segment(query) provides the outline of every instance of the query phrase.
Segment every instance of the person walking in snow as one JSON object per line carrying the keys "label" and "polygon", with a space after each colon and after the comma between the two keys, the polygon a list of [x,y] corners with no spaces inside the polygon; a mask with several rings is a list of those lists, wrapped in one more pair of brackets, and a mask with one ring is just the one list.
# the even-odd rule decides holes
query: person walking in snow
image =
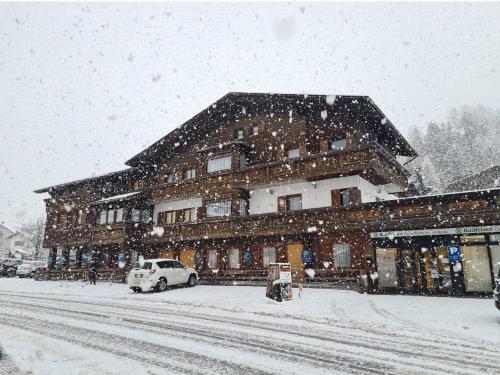
{"label": "person walking in snow", "polygon": [[93,264],[90,269],[89,276],[91,286],[92,284],[96,285],[97,269],[95,264]]}

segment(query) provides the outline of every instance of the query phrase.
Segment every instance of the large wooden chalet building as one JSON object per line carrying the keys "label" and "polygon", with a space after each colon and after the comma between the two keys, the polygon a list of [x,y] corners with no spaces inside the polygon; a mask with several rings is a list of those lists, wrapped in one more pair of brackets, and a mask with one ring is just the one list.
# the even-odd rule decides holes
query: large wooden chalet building
{"label": "large wooden chalet building", "polygon": [[290,262],[297,280],[305,282],[346,283],[360,277],[370,288],[411,292],[490,293],[500,257],[500,189],[411,197],[404,162],[417,156],[415,151],[371,99],[365,96],[292,95],[229,93],[127,162],[128,169],[104,175],[44,188],[35,192],[51,195],[46,200],[47,224],[44,246],[51,249],[50,266],[53,270],[70,268],[73,273],[95,263],[103,272],[117,269],[118,260],[125,261],[128,268],[141,256],[178,258],[181,262],[198,269],[201,277],[207,281],[259,280],[264,278],[270,262]]}

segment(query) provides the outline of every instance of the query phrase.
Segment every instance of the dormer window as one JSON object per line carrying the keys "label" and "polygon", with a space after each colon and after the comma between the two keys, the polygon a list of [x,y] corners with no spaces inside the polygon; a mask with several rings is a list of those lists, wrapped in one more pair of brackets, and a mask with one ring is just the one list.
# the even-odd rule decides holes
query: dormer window
{"label": "dormer window", "polygon": [[288,157],[289,159],[294,158],[298,158],[300,155],[299,148],[296,148],[288,150]]}
{"label": "dormer window", "polygon": [[224,156],[226,157],[221,157],[212,159],[208,161],[207,169],[207,173],[210,173],[225,170],[231,169],[232,160],[232,156]]}
{"label": "dormer window", "polygon": [[336,151],[341,151],[346,149],[347,143],[345,138],[340,138],[338,139],[332,140],[330,144],[330,149]]}
{"label": "dormer window", "polygon": [[252,126],[251,131],[252,136],[255,136],[259,134],[259,127],[257,126]]}
{"label": "dormer window", "polygon": [[196,170],[194,169],[190,169],[185,172],[184,177],[187,180],[192,179],[196,177]]}
{"label": "dormer window", "polygon": [[236,129],[235,132],[235,139],[240,140],[238,139],[243,139],[244,135],[243,129]]}

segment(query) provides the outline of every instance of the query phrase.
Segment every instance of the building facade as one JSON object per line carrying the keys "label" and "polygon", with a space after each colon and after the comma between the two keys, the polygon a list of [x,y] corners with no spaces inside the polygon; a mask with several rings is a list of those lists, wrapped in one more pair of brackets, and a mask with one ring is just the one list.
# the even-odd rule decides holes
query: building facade
{"label": "building facade", "polygon": [[[96,262],[101,268],[116,269],[119,260],[126,260],[129,267],[140,257],[172,257],[198,269],[204,279],[213,281],[256,280],[265,278],[268,264],[277,261],[290,262],[297,280],[305,282],[351,283],[361,278],[371,288],[414,292],[487,293],[485,277],[492,281],[497,254],[495,233],[500,223],[498,192],[494,190],[426,197],[408,197],[408,173],[403,164],[418,155],[370,98],[361,96],[286,95],[230,93],[127,162],[129,168],[119,172],[36,190],[51,195],[46,199],[47,225],[44,246],[51,248],[50,262],[52,266],[81,268]],[[445,262],[442,248],[458,246],[461,259]],[[434,243],[434,232],[416,235],[414,230],[440,230],[441,243]],[[479,231],[474,240],[464,237],[457,228]],[[480,272],[473,267],[459,266],[470,261],[480,262]],[[478,273],[484,278],[476,283]]]}

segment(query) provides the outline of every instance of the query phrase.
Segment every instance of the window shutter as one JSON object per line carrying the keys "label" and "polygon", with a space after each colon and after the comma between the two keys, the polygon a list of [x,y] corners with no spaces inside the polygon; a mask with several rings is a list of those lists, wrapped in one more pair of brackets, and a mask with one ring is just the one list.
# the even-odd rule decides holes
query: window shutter
{"label": "window shutter", "polygon": [[277,154],[277,159],[280,160],[286,159],[285,158],[285,151],[282,149],[278,149]]}
{"label": "window shutter", "polygon": [[196,219],[198,220],[203,218],[203,207],[200,207],[196,208]]}
{"label": "window shutter", "polygon": [[307,155],[306,146],[307,145],[301,144],[299,146],[299,154],[302,158],[302,156],[306,156]]}
{"label": "window shutter", "polygon": [[278,197],[278,212],[283,212],[287,211],[287,205],[286,198],[285,196],[282,196]]}
{"label": "window shutter", "polygon": [[340,190],[336,189],[331,191],[332,201],[332,206],[337,207],[339,207],[341,204]]}
{"label": "window shutter", "polygon": [[320,143],[320,152],[324,152],[328,151],[329,147],[329,141],[327,140],[321,140]]}

